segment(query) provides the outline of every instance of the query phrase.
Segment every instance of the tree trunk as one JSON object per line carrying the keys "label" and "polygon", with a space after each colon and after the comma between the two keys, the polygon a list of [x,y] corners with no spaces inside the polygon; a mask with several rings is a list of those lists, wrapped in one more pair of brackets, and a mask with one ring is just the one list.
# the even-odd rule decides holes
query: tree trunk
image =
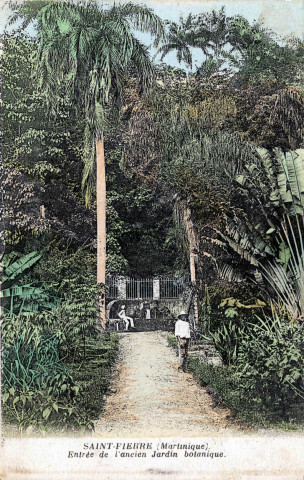
{"label": "tree trunk", "polygon": [[99,297],[99,307],[98,316],[102,330],[106,328],[106,323],[105,287],[106,283],[106,175],[105,168],[104,145],[104,139],[102,135],[101,139],[96,140],[96,152],[97,174],[96,190],[97,202],[97,282],[102,288]]}
{"label": "tree trunk", "polygon": [[183,202],[182,207],[183,216],[183,220],[185,227],[189,248],[189,252],[190,274],[191,282],[195,290],[194,293],[194,311],[195,323],[198,324],[199,320],[198,298],[196,290],[197,287],[196,282],[196,271],[197,241],[194,229],[194,226],[191,217],[191,212],[189,208],[185,202]]}

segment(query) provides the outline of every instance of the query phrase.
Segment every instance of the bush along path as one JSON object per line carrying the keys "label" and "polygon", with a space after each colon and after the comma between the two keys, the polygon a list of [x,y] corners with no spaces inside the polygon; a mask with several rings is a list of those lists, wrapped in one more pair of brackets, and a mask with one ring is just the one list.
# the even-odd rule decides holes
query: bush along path
{"label": "bush along path", "polygon": [[[61,435],[73,434],[81,435],[93,429],[94,421],[99,417],[110,380],[112,366],[116,358],[117,346],[117,337],[115,333],[101,333],[97,327],[93,291],[81,284],[82,301],[67,297],[60,307],[50,312],[6,316],[2,321],[2,376],[4,435],[9,436],[21,435],[32,436],[44,434]],[[78,294],[76,286],[73,291]]]}
{"label": "bush along path", "polygon": [[112,380],[112,384],[110,394],[107,398],[102,416],[95,424],[95,435],[99,437],[116,436],[134,437],[145,436],[170,436],[241,435],[246,431],[246,427],[234,419],[230,411],[226,408],[215,405],[211,395],[204,389],[200,387],[191,374],[178,372],[178,359],[173,349],[169,347],[166,332],[152,331],[154,332],[126,333],[120,335],[118,360]]}

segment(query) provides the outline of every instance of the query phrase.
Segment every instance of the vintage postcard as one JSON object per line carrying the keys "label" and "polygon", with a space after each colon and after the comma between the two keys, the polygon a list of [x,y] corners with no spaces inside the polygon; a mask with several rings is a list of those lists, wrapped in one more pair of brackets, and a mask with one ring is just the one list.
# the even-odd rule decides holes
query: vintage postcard
{"label": "vintage postcard", "polygon": [[173,479],[304,479],[304,3],[299,0],[110,1],[92,0],[1,0],[0,40],[1,110],[1,419],[0,479]]}

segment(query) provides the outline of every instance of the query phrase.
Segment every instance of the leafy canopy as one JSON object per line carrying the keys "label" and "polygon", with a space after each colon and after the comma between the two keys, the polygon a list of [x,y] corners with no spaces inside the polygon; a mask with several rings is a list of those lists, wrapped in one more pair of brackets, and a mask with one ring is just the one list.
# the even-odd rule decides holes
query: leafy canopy
{"label": "leafy canopy", "polygon": [[89,204],[94,186],[95,146],[95,139],[102,137],[105,124],[105,107],[113,99],[118,107],[121,103],[124,80],[126,73],[137,76],[143,90],[149,86],[154,72],[146,47],[137,39],[133,32],[136,29],[153,34],[157,43],[164,33],[161,20],[147,7],[134,5],[130,3],[115,5],[107,10],[94,3],[88,3],[54,2],[43,7],[36,16],[40,38],[36,75],[39,87],[45,94],[50,112],[56,113],[62,93],[63,84],[72,101],[77,104],[81,115],[85,117],[84,148],[84,162],[83,187],[87,204]]}

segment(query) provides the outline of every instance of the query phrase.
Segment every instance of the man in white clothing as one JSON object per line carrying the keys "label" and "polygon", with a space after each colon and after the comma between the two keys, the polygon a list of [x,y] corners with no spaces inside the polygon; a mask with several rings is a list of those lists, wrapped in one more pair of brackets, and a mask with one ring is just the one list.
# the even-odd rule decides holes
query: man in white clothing
{"label": "man in white clothing", "polygon": [[188,320],[188,315],[183,310],[178,317],[178,319],[175,325],[175,334],[178,343],[181,361],[181,365],[179,366],[179,370],[183,370],[185,372],[187,368],[188,351],[189,347],[190,339],[190,326]]}

